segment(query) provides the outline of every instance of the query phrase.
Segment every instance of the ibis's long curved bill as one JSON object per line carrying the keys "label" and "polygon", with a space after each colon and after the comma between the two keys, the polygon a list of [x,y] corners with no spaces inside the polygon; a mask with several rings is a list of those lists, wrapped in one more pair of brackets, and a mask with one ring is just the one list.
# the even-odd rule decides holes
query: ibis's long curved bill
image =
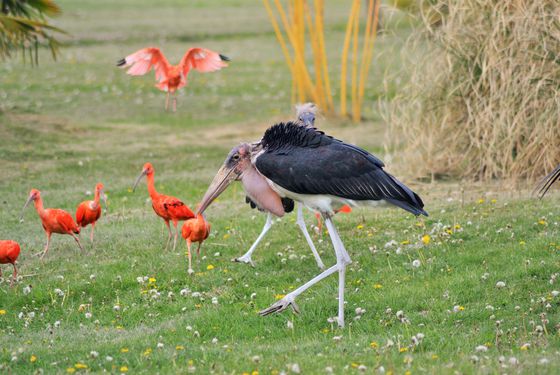
{"label": "ibis's long curved bill", "polygon": [[239,173],[235,171],[235,166],[231,167],[228,167],[224,164],[217,173],[207,190],[201,202],[197,211],[197,215],[202,214],[209,205],[234,181],[239,177]]}
{"label": "ibis's long curved bill", "polygon": [[139,183],[144,176],[145,176],[147,172],[148,171],[144,170],[142,172],[137,178],[133,186],[132,190],[135,191],[136,188]]}
{"label": "ibis's long curved bill", "polygon": [[105,195],[103,188],[100,192],[100,195],[103,200],[105,206],[107,209],[107,198],[106,193]]}
{"label": "ibis's long curved bill", "polygon": [[30,195],[27,200],[25,204],[22,209],[19,220],[21,221],[19,222],[23,221],[24,212],[27,207],[32,200],[33,200],[33,196],[31,195]]}

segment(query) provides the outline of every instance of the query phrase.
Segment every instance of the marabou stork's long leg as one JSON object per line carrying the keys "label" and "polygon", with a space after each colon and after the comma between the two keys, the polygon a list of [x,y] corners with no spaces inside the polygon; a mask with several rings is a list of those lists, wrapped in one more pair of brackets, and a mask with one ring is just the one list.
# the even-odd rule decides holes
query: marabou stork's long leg
{"label": "marabou stork's long leg", "polygon": [[337,264],[329,268],[306,283],[288,294],[283,298],[259,313],[262,316],[267,315],[285,310],[287,307],[291,307],[298,314],[299,309],[295,302],[295,298],[312,286],[337,271],[339,272],[339,310],[338,323],[340,327],[344,327],[344,286],[346,265],[350,263],[351,261],[344,247],[330,218],[325,214],[325,221],[329,230],[329,234],[334,248],[337,260]]}
{"label": "marabou stork's long leg", "polygon": [[235,262],[240,262],[242,263],[251,264],[254,268],[254,264],[251,257],[252,254],[255,250],[257,246],[271,227],[272,225],[272,214],[267,212],[267,216],[265,224],[260,234],[250,248],[245,254],[240,257],[234,259]]}
{"label": "marabou stork's long leg", "polygon": [[300,228],[315,258],[317,264],[320,269],[324,269],[325,267],[320,256],[317,251],[311,238],[308,232],[305,222],[303,218],[302,205],[298,204],[297,218],[296,223]]}

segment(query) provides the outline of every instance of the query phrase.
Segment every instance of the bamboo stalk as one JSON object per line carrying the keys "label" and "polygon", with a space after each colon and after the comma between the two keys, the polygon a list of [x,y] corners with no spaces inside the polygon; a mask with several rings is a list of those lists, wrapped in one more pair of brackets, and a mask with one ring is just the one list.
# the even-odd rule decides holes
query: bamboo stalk
{"label": "bamboo stalk", "polygon": [[291,60],[290,54],[286,46],[286,44],[273,13],[268,0],[263,0],[266,9],[270,19],[276,36],[278,40],[290,71],[292,75],[294,74],[293,69],[293,64]]}
{"label": "bamboo stalk", "polygon": [[363,104],[363,100],[365,91],[365,82],[367,79],[373,56],[374,47],[377,34],[377,31],[379,16],[380,0],[374,0],[375,4],[374,6],[373,21],[372,27],[370,31],[370,35],[369,46],[367,52],[366,61],[364,69],[365,73],[363,78],[364,84],[360,87],[359,98],[359,108],[361,109]]}
{"label": "bamboo stalk", "polygon": [[360,0],[355,0],[352,6],[348,20],[342,53],[341,70],[340,106],[341,116],[347,116],[346,99],[347,67],[347,60],[352,30],[353,21],[355,16],[356,11],[356,7]]}
{"label": "bamboo stalk", "polygon": [[[294,59],[295,63],[294,67],[295,66],[299,66],[301,70],[301,74],[303,77],[303,84],[311,94],[312,100],[316,102],[317,100],[316,96],[314,95],[312,82],[306,67],[304,58],[299,53],[295,53]],[[297,42],[292,30],[289,26],[284,10],[280,4],[279,0],[274,0],[277,8],[280,14],[280,16],[288,37],[292,46],[297,46]]]}
{"label": "bamboo stalk", "polygon": [[324,83],[325,100],[327,104],[325,107],[326,112],[334,109],[334,106],[329,77],[328,70],[328,63],[325,46],[324,37],[324,24],[323,20],[324,8],[324,0],[314,0],[316,16],[316,30],[318,37],[319,45],[319,49],[321,52],[322,68]]}
{"label": "bamboo stalk", "polygon": [[357,0],[357,8],[356,15],[354,19],[353,32],[353,46],[351,81],[351,89],[352,111],[352,118],[355,120],[356,107],[358,103],[357,101],[358,97],[357,77],[358,69],[358,55],[359,33],[359,24],[360,22],[359,13],[361,1]]}
{"label": "bamboo stalk", "polygon": [[313,53],[313,58],[315,74],[315,89],[316,95],[318,99],[318,104],[320,108],[325,108],[327,104],[326,104],[323,86],[322,77],[322,73],[321,54],[317,34],[311,18],[311,11],[309,6],[306,2],[304,5],[305,11],[305,18],[308,26],[310,39]]}
{"label": "bamboo stalk", "polygon": [[354,110],[352,116],[354,122],[358,122],[361,117],[361,98],[362,100],[365,84],[365,79],[366,67],[368,55],[368,50],[370,42],[371,36],[371,31],[373,11],[374,0],[368,0],[368,6],[366,16],[367,17],[366,26],[364,33],[363,45],[362,50],[360,66],[360,74],[358,86],[358,90],[357,107],[355,111]]}

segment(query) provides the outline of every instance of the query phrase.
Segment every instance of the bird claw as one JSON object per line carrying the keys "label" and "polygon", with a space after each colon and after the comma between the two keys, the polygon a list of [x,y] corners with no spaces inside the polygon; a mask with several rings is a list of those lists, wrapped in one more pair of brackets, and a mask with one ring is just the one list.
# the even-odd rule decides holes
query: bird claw
{"label": "bird claw", "polygon": [[277,313],[283,311],[289,307],[291,307],[294,313],[299,314],[300,310],[294,299],[290,297],[285,297],[280,300],[276,302],[266,309],[260,311],[259,314],[261,316],[265,316],[270,314]]}
{"label": "bird claw", "polygon": [[241,263],[250,264],[254,269],[255,265],[254,262],[253,262],[251,257],[242,256],[238,258],[234,258],[232,261],[239,263]]}

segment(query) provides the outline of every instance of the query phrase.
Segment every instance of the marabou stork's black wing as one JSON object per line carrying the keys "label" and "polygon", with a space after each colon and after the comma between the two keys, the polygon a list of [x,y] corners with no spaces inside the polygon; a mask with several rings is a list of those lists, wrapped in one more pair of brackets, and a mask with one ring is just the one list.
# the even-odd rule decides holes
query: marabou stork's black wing
{"label": "marabou stork's black wing", "polygon": [[255,165],[259,172],[275,183],[292,192],[302,194],[321,195],[325,194],[358,201],[373,200],[384,200],[417,215],[428,215],[423,209],[424,205],[420,197],[406,186],[391,175],[383,170],[384,164],[377,158],[359,147],[342,142],[314,129],[307,129],[292,123],[280,123],[268,129],[261,141],[263,152],[256,158]]}
{"label": "marabou stork's black wing", "polygon": [[[295,205],[293,200],[289,198],[285,197],[284,196],[281,200],[284,210],[284,212],[289,213],[293,211]],[[265,211],[261,208],[248,196],[246,196],[245,200],[247,204],[249,204],[252,209],[256,208],[260,211]]]}
{"label": "marabou stork's black wing", "polygon": [[559,165],[548,175],[541,180],[535,189],[536,192],[538,189],[538,196],[542,199],[552,185],[553,184],[560,179],[560,165]]}

